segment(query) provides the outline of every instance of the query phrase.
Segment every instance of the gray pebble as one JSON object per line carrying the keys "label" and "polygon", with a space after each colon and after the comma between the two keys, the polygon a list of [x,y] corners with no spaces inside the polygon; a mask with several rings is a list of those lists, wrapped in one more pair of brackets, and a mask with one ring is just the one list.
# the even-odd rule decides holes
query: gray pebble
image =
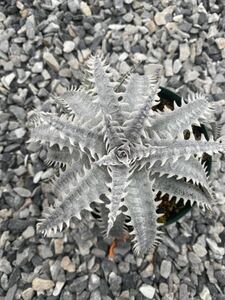
{"label": "gray pebble", "polygon": [[63,282],[57,281],[53,292],[53,296],[58,296],[60,294],[63,287],[65,283],[66,282]]}
{"label": "gray pebble", "polygon": [[168,51],[170,54],[174,54],[178,48],[179,46],[179,42],[176,40],[172,40],[174,41],[171,41],[168,47]]}
{"label": "gray pebble", "polygon": [[218,21],[219,19],[219,15],[215,13],[211,14],[209,14],[208,21],[208,23],[213,23]]}
{"label": "gray pebble", "polygon": [[31,194],[30,190],[27,189],[22,187],[15,187],[14,190],[18,195],[22,197],[27,198],[31,196]]}
{"label": "gray pebble", "polygon": [[113,0],[115,8],[119,11],[123,10],[124,8],[123,0]]}
{"label": "gray pebble", "polygon": [[29,39],[33,40],[35,37],[35,20],[34,15],[31,15],[27,18],[26,23],[26,34],[28,38]]}
{"label": "gray pebble", "polygon": [[123,16],[123,20],[127,22],[128,23],[129,23],[133,20],[133,16],[134,17],[132,13],[128,13],[124,15]]}
{"label": "gray pebble", "polygon": [[24,232],[23,231],[22,236],[25,238],[23,239],[28,239],[34,236],[35,235],[35,231],[33,226],[28,226]]}
{"label": "gray pebble", "polygon": [[98,290],[93,291],[91,294],[89,299],[92,300],[97,300],[101,299],[101,295],[100,290],[96,289]]}
{"label": "gray pebble", "polygon": [[159,284],[159,291],[161,296],[164,296],[168,293],[169,289],[167,284],[162,282]]}
{"label": "gray pebble", "polygon": [[130,264],[127,262],[121,261],[118,266],[118,270],[119,269],[121,273],[128,273],[130,270]]}
{"label": "gray pebble", "polygon": [[72,13],[76,13],[79,8],[80,4],[79,6],[79,0],[68,0],[67,4],[69,9]]}
{"label": "gray pebble", "polygon": [[26,116],[26,114],[25,110],[21,107],[15,105],[11,105],[9,108],[9,111],[14,114],[15,117],[19,120],[24,120]]}
{"label": "gray pebble", "polygon": [[60,29],[59,25],[54,22],[49,23],[48,26],[44,29],[44,33],[46,34],[59,32],[57,31]]}
{"label": "gray pebble", "polygon": [[109,275],[109,281],[110,287],[113,293],[114,292],[120,290],[122,281],[122,278],[115,273],[113,272],[112,271]]}
{"label": "gray pebble", "polygon": [[179,253],[180,250],[178,245],[170,238],[168,236],[164,236],[163,239],[163,243],[168,246],[172,249],[177,253]]}
{"label": "gray pebble", "polygon": [[14,285],[8,289],[6,296],[4,300],[13,300],[15,299],[15,295],[17,288],[17,284]]}
{"label": "gray pebble", "polygon": [[163,278],[167,279],[170,275],[172,267],[172,265],[170,261],[164,260],[163,260],[160,267],[160,274]]}
{"label": "gray pebble", "polygon": [[38,252],[40,256],[44,259],[48,258],[53,256],[53,252],[52,252],[51,248],[46,245],[39,245],[38,248]]}
{"label": "gray pebble", "polygon": [[6,18],[5,14],[2,12],[0,12],[0,22],[3,22]]}
{"label": "gray pebble", "polygon": [[8,276],[4,273],[3,273],[0,279],[0,283],[3,290],[7,291],[9,287],[9,283]]}
{"label": "gray pebble", "polygon": [[58,261],[56,261],[50,266],[50,270],[51,276],[53,281],[56,281],[65,282],[66,278],[65,280],[65,273],[63,269],[62,270],[61,262],[57,260]]}
{"label": "gray pebble", "polygon": [[5,52],[3,53],[7,53],[9,49],[9,41],[6,39],[2,39],[0,43],[0,51]]}
{"label": "gray pebble", "polygon": [[67,290],[63,290],[60,297],[60,300],[74,300],[74,296],[71,292]]}
{"label": "gray pebble", "polygon": [[173,65],[172,59],[166,59],[164,62],[165,73],[166,77],[170,77],[173,76],[173,68],[172,63]]}
{"label": "gray pebble", "polygon": [[153,299],[153,298],[155,294],[155,288],[150,285],[146,284],[142,284],[140,288],[139,289],[140,292],[148,299]]}
{"label": "gray pebble", "polygon": [[56,71],[59,71],[59,64],[55,57],[49,52],[44,52],[43,57],[44,61],[51,67]]}
{"label": "gray pebble", "polygon": [[13,131],[11,131],[11,135],[12,134],[17,138],[15,139],[19,139],[23,138],[26,133],[26,130],[23,128],[18,128]]}
{"label": "gray pebble", "polygon": [[180,255],[179,253],[177,260],[177,264],[182,267],[183,267],[188,265],[188,260],[186,255]]}
{"label": "gray pebble", "polygon": [[188,44],[186,43],[184,44],[180,44],[179,47],[179,58],[181,62],[185,61],[189,58],[190,54],[190,49]]}
{"label": "gray pebble", "polygon": [[173,6],[169,6],[167,7],[163,10],[164,11],[158,12],[156,13],[154,19],[156,24],[160,26],[164,25],[168,22],[166,21],[172,19],[172,14],[175,7]]}
{"label": "gray pebble", "polygon": [[15,78],[16,77],[15,73],[11,73],[7,75],[2,77],[1,80],[1,81],[6,88],[9,89],[12,82]]}
{"label": "gray pebble", "polygon": [[126,74],[128,71],[129,73],[130,67],[125,61],[122,61],[120,65],[120,73],[122,74]]}
{"label": "gray pebble", "polygon": [[6,274],[10,274],[12,272],[12,268],[9,261],[4,257],[2,258],[0,258],[0,272],[2,272]]}
{"label": "gray pebble", "polygon": [[10,71],[13,71],[14,66],[12,61],[7,61],[9,62],[5,62],[3,68],[4,66],[4,71],[8,71],[6,72]]}
{"label": "gray pebble", "polygon": [[69,53],[73,51],[74,50],[76,45],[75,44],[73,41],[65,41],[63,45],[63,50],[65,53]]}
{"label": "gray pebble", "polygon": [[34,295],[34,290],[32,288],[29,288],[25,289],[22,293],[22,299],[25,300],[32,300]]}
{"label": "gray pebble", "polygon": [[141,277],[143,278],[147,278],[153,276],[154,268],[153,264],[151,263],[147,265],[145,269],[141,272]]}
{"label": "gray pebble", "polygon": [[173,64],[173,70],[174,74],[180,73],[178,72],[181,70],[182,66],[182,64],[179,59],[176,59]]}
{"label": "gray pebble", "polygon": [[201,263],[201,259],[197,256],[198,255],[193,252],[189,252],[188,254],[188,258],[191,263],[193,264],[197,264]]}
{"label": "gray pebble", "polygon": [[179,300],[189,300],[187,285],[182,283],[179,288]]}
{"label": "gray pebble", "polygon": [[17,234],[21,234],[27,227],[28,225],[29,227],[29,221],[27,220],[23,220],[16,218],[12,218],[14,219],[9,220],[8,229],[12,232],[10,233]]}
{"label": "gray pebble", "polygon": [[50,168],[48,169],[44,172],[42,173],[41,178],[43,180],[50,178],[51,178],[54,172],[53,168]]}
{"label": "gray pebble", "polygon": [[[212,298],[209,290],[208,287],[204,286],[204,287],[200,294],[199,295],[201,300],[212,300]],[[218,297],[217,300],[219,300]]]}
{"label": "gray pebble", "polygon": [[99,276],[95,274],[91,274],[88,285],[88,287],[90,291],[94,291],[96,289],[100,286],[100,278]]}
{"label": "gray pebble", "polygon": [[43,70],[43,62],[39,61],[41,62],[36,62],[33,66],[31,70],[32,70],[33,73],[41,73]]}
{"label": "gray pebble", "polygon": [[207,253],[207,251],[205,247],[200,244],[197,244],[197,243],[192,246],[192,247],[195,253],[200,257],[204,257]]}
{"label": "gray pebble", "polygon": [[70,286],[70,290],[73,292],[77,292],[79,294],[87,288],[88,275],[85,275],[78,277],[74,280]]}
{"label": "gray pebble", "polygon": [[82,1],[80,3],[80,8],[82,12],[85,16],[90,17],[92,14],[90,7],[86,2]]}
{"label": "gray pebble", "polygon": [[225,253],[225,251],[224,247],[218,247],[217,243],[213,240],[209,238],[206,238],[207,243],[212,251],[213,256],[217,259],[222,259]]}
{"label": "gray pebble", "polygon": [[127,34],[132,35],[138,32],[138,30],[137,26],[136,26],[129,24],[125,26],[125,32],[126,30]]}
{"label": "gray pebble", "polygon": [[105,257],[106,256],[106,252],[104,250],[97,248],[95,248],[91,251],[92,253],[93,254],[97,257]]}
{"label": "gray pebble", "polygon": [[[30,71],[25,71],[22,69],[17,69],[18,78],[17,81],[18,84],[22,84],[27,81],[28,78],[30,77],[31,73]],[[30,85],[28,86],[31,86],[31,82]]]}
{"label": "gray pebble", "polygon": [[191,81],[192,81],[196,80],[199,76],[199,72],[195,70],[187,70],[184,75],[184,82],[187,83]]}
{"label": "gray pebble", "polygon": [[215,277],[218,281],[218,282],[221,286],[225,287],[225,270],[219,270],[221,271],[216,271],[215,273]]}

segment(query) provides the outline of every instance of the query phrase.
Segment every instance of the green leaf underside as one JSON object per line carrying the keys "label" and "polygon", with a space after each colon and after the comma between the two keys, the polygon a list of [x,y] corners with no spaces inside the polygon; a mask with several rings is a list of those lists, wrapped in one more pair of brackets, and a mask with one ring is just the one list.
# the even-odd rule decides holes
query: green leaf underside
{"label": "green leaf underside", "polygon": [[156,240],[157,236],[157,228],[159,224],[157,224],[156,204],[154,200],[155,196],[152,191],[152,184],[148,176],[148,172],[144,169],[138,172],[134,172],[133,176],[131,177],[131,181],[129,185],[128,193],[124,200],[124,203],[128,209],[128,211],[124,213],[131,217],[131,220],[130,224],[135,228],[131,234],[135,234],[134,243],[134,251],[138,254],[146,253],[146,250],[151,248],[154,244]]}
{"label": "green leaf underside", "polygon": [[176,197],[177,199],[178,200],[183,199],[185,204],[189,200],[192,206],[195,202],[196,203],[204,208],[210,208],[214,201],[213,197],[210,193],[209,190],[203,189],[197,186],[183,180],[178,180],[174,177],[168,178],[165,175],[161,177],[156,176],[158,175],[153,175],[153,178],[151,175],[150,179],[155,179],[153,187],[158,193],[158,191],[162,192],[162,195],[167,194],[171,197]]}
{"label": "green leaf underside", "polygon": [[47,216],[38,226],[38,230],[45,233],[49,231],[53,228],[57,231],[57,226],[61,229],[64,222],[66,223],[68,221],[73,217],[80,219],[81,217],[80,213],[85,209],[91,211],[90,204],[95,201],[96,202],[100,201],[99,196],[103,193],[107,193],[107,188],[105,184],[105,174],[102,169],[97,166],[93,166],[91,170],[86,170],[84,176],[80,178],[78,185],[76,184],[70,191],[68,195],[64,198],[62,203],[52,211]]}
{"label": "green leaf underside", "polygon": [[207,100],[204,95],[198,94],[194,97],[189,97],[188,103],[183,102],[181,107],[175,106],[174,111],[168,112],[156,113],[155,117],[151,121],[151,125],[148,129],[149,136],[152,137],[153,132],[157,132],[160,137],[166,139],[168,135],[168,132],[174,137],[185,130],[189,128],[191,124],[193,124],[200,119],[206,119],[211,113],[211,105]]}

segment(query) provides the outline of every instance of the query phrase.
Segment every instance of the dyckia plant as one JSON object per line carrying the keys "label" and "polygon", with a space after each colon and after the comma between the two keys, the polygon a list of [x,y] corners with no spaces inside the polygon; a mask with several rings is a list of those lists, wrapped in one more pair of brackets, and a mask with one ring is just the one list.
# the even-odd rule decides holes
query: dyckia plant
{"label": "dyckia plant", "polygon": [[214,200],[204,167],[199,159],[199,155],[206,153],[210,155],[224,150],[224,144],[220,141],[207,140],[184,139],[183,132],[194,124],[205,123],[212,112],[212,106],[203,95],[198,94],[182,101],[181,107],[175,105],[173,110],[166,109],[162,112],[157,112],[152,109],[159,100],[159,82],[161,71],[161,67],[157,65],[152,66],[152,76],[132,74],[125,81],[123,91],[115,92],[115,83],[111,82],[109,69],[98,55],[88,61],[89,80],[90,88],[85,87],[69,91],[63,95],[55,98],[64,113],[60,115],[35,111],[30,118],[29,123],[31,127],[31,141],[39,141],[48,146],[49,160],[65,164],[66,168],[55,181],[54,188],[58,200],[54,209],[52,208],[43,213],[43,217],[38,225],[38,229],[46,234],[58,229],[62,230],[64,223],[68,225],[72,217],[80,218],[83,210],[91,211],[93,201],[105,206],[103,211],[107,221],[104,234],[109,235],[118,224],[124,229],[129,228],[129,233],[133,239],[134,251],[138,254],[145,254],[158,243],[160,236],[157,207],[161,201],[155,201],[156,193],[168,194],[178,200],[183,199],[185,204],[188,200],[192,204],[196,203],[203,208],[209,208]]}

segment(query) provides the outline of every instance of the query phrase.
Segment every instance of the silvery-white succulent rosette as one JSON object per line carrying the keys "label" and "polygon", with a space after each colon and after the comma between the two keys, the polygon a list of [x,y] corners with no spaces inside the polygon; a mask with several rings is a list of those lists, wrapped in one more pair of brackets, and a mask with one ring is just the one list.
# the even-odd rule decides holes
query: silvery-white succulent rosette
{"label": "silvery-white succulent rosette", "polygon": [[224,150],[224,143],[220,140],[203,140],[197,141],[193,138],[184,141],[183,131],[195,124],[202,122],[206,123],[212,112],[212,104],[208,102],[206,96],[198,94],[183,100],[180,107],[175,105],[173,110],[166,109],[162,112],[157,112],[151,109],[159,99],[159,82],[161,71],[161,66],[153,66],[151,76],[134,74],[130,74],[123,84],[124,91],[115,92],[115,82],[111,82],[108,67],[98,55],[88,60],[88,69],[89,75],[87,79],[90,84],[88,89],[85,87],[69,91],[63,95],[55,98],[63,113],[57,114],[34,111],[28,121],[31,128],[31,141],[39,141],[48,146],[48,160],[66,164],[66,170],[55,180],[54,189],[57,199],[55,208],[50,208],[43,213],[43,217],[38,225],[38,229],[45,233],[62,229],[64,223],[68,225],[72,217],[81,218],[81,211],[86,210],[91,211],[93,202],[104,206],[104,216],[107,220],[105,234],[109,235],[118,223],[125,231],[127,226],[132,226],[132,230],[128,233],[133,237],[134,251],[138,254],[147,253],[150,248],[158,243],[160,237],[158,228],[160,224],[157,220],[160,216],[156,211],[160,201],[155,202],[155,196],[158,191],[168,194],[191,204],[195,203],[204,208],[209,208],[215,201],[203,164],[198,157],[204,153],[213,154]]}

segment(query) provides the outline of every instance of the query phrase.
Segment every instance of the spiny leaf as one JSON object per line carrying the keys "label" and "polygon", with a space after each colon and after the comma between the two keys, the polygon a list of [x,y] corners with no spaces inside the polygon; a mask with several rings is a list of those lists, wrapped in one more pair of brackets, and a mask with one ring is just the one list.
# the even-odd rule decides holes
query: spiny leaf
{"label": "spiny leaf", "polygon": [[104,119],[105,123],[105,136],[104,138],[106,143],[106,147],[108,151],[109,151],[114,148],[120,146],[123,142],[122,138],[123,139],[125,139],[125,136],[123,132],[122,133],[122,128],[114,124],[113,125],[112,118],[111,119],[110,115],[105,115]]}
{"label": "spiny leaf", "polygon": [[50,146],[57,144],[60,149],[67,147],[71,152],[73,151],[72,147],[77,147],[83,151],[87,148],[90,152],[93,157],[95,154],[101,155],[105,152],[102,143],[102,137],[91,130],[87,130],[70,122],[64,117],[58,117],[54,115],[48,113],[38,112],[37,115],[37,119],[34,124],[35,128],[31,129],[31,140],[45,142],[50,144]]}
{"label": "spiny leaf", "polygon": [[[103,236],[106,237],[107,237],[108,217],[109,210],[106,207],[107,202],[111,201],[105,196],[100,198],[105,202],[103,203],[96,203],[95,207],[94,214],[97,214],[98,218],[97,219],[98,224],[102,231]],[[110,237],[119,238],[127,234],[127,229],[125,225],[126,216],[122,213],[121,213],[116,217],[116,221],[115,221],[113,226],[110,231]]]}
{"label": "spiny leaf", "polygon": [[89,170],[85,170],[84,175],[80,179],[79,184],[74,186],[70,191],[61,204],[49,213],[47,212],[45,219],[41,220],[43,221],[37,225],[40,232],[49,233],[52,229],[56,231],[58,226],[60,230],[63,223],[69,222],[69,220],[73,217],[80,219],[81,217],[80,213],[85,209],[87,210],[91,210],[90,205],[94,201],[98,202],[100,194],[107,193],[107,188],[104,181],[105,177],[103,172],[98,166],[94,166]]}
{"label": "spiny leaf", "polygon": [[159,82],[158,80],[161,69],[158,65],[155,69],[154,75],[152,77],[146,76],[140,76],[136,75],[132,76],[128,84],[126,92],[124,96],[124,102],[131,106],[133,110],[129,117],[123,125],[125,129],[125,134],[129,140],[135,142],[139,139],[141,134],[143,134],[144,122],[148,117],[150,109],[154,101],[158,99],[157,93],[159,92],[158,88]]}
{"label": "spiny leaf", "polygon": [[[67,92],[60,96],[53,96],[53,97],[58,104],[67,111],[71,114],[75,114],[75,121],[77,125],[81,125],[86,128],[92,129],[97,126],[101,127],[102,117],[100,113],[100,106],[98,103],[94,102],[93,96],[87,93],[87,91],[80,89],[76,89],[78,90],[71,90]],[[92,117],[95,116],[94,118]]]}
{"label": "spiny leaf", "polygon": [[93,76],[94,87],[95,87],[97,94],[97,103],[99,103],[103,113],[103,115],[109,114],[112,118],[112,120],[117,121],[119,126],[123,121],[123,116],[122,116],[120,107],[118,102],[117,97],[113,89],[113,87],[106,73],[107,66],[105,66],[102,60],[98,56],[94,56],[96,57],[92,57],[88,62],[88,65]]}
{"label": "spiny leaf", "polygon": [[159,224],[157,223],[156,202],[154,201],[155,195],[152,191],[152,183],[148,177],[148,173],[144,168],[140,171],[134,172],[129,185],[128,193],[124,200],[124,203],[128,209],[128,211],[124,213],[131,217],[131,220],[129,224],[133,226],[133,232],[130,233],[135,235],[133,240],[134,244],[134,251],[139,255],[146,254],[148,250],[153,247],[158,238],[158,228]]}
{"label": "spiny leaf", "polygon": [[48,148],[47,159],[49,161],[56,162],[54,163],[70,164],[74,161],[76,161],[79,159],[80,155],[80,151],[77,149],[73,149],[72,153],[69,152],[68,148],[63,148],[61,151],[59,148],[57,144],[56,144],[51,147]]}
{"label": "spiny leaf", "polygon": [[221,140],[213,141],[197,141],[187,140],[181,141],[175,140],[173,141],[163,140],[157,145],[161,145],[156,147],[157,151],[153,155],[152,150],[155,147],[150,146],[148,151],[146,148],[145,157],[147,157],[147,153],[149,150],[149,156],[145,160],[150,162],[152,166],[155,161],[160,160],[164,164],[168,159],[172,159],[174,163],[176,161],[181,157],[185,157],[183,158],[188,159],[195,154],[199,154],[208,153],[210,156],[214,153],[223,152],[225,149],[225,144]]}
{"label": "spiny leaf", "polygon": [[53,182],[53,191],[58,198],[61,199],[65,198],[65,196],[69,194],[69,193],[75,186],[79,185],[80,181],[84,175],[86,170],[90,169],[90,163],[87,156],[84,154],[79,161],[74,162],[67,168],[65,172],[61,173],[59,177],[56,177],[54,181]]}
{"label": "spiny leaf", "polygon": [[211,116],[212,110],[212,106],[207,100],[205,96],[200,94],[196,94],[188,97],[187,102],[183,101],[181,107],[177,106],[174,101],[174,110],[169,112],[165,112],[155,113],[155,118],[153,114],[150,124],[150,128],[148,130],[149,136],[152,137],[153,131],[158,133],[159,136],[166,139],[168,135],[168,132],[175,138],[179,133],[190,127],[190,125],[199,124],[198,120],[207,119],[210,114]]}
{"label": "spiny leaf", "polygon": [[192,180],[194,184],[200,184],[205,187],[208,187],[206,172],[203,167],[203,166],[200,161],[193,157],[191,157],[187,160],[182,159],[184,158],[179,158],[178,161],[174,162],[171,160],[167,160],[163,166],[160,161],[156,161],[152,167],[150,169],[151,174],[158,173],[160,177],[161,176],[163,175],[167,175],[167,177],[171,177],[175,176],[179,179],[184,178],[188,181]]}
{"label": "spiny leaf", "polygon": [[162,195],[167,194],[169,194],[170,198],[175,197],[176,197],[178,202],[182,198],[186,204],[189,200],[192,206],[195,202],[197,205],[202,207],[203,209],[212,207],[210,206],[215,203],[215,201],[212,194],[211,194],[209,189],[201,188],[197,186],[183,180],[178,180],[174,177],[168,178],[165,175],[161,177],[156,176],[158,175],[153,175],[153,177],[150,177],[155,179],[153,187],[156,191],[161,191]]}
{"label": "spiny leaf", "polygon": [[108,222],[107,233],[108,234],[113,226],[116,219],[119,214],[121,213],[120,208],[122,204],[121,200],[126,194],[127,183],[127,179],[129,174],[129,169],[127,166],[121,165],[123,166],[113,166],[111,167],[112,171],[110,173],[112,180],[111,187],[110,204],[106,205],[109,210],[108,218]]}

